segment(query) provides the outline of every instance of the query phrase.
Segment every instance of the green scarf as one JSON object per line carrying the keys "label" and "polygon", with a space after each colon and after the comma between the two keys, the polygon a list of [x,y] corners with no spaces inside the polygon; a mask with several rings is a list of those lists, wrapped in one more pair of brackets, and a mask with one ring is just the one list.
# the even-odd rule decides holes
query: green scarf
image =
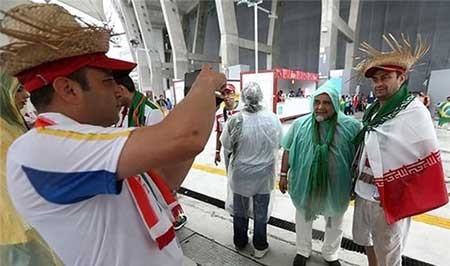
{"label": "green scarf", "polygon": [[[312,208],[310,214],[315,213],[323,208],[319,203],[323,201],[318,201],[315,199],[324,199],[328,190],[328,179],[329,169],[328,165],[329,157],[329,147],[333,141],[337,125],[337,113],[329,121],[329,126],[324,143],[321,143],[320,130],[320,123],[318,123],[313,114],[312,121],[312,140],[314,147],[314,151],[310,174],[309,185],[308,183],[310,195],[309,200],[313,201],[308,205]],[[308,220],[314,217],[304,217]]]}
{"label": "green scarf", "polygon": [[128,126],[131,127],[138,127],[145,126],[145,119],[146,121],[145,112],[145,106],[148,106],[153,109],[158,109],[158,107],[147,99],[147,97],[141,93],[137,91],[136,91],[133,97],[131,105],[129,109],[128,116]]}
{"label": "green scarf", "polygon": [[[366,132],[371,131],[375,128],[387,121],[395,117],[398,113],[406,108],[415,98],[415,96],[411,95],[408,90],[407,86],[405,82],[400,88],[381,108],[378,100],[368,108],[363,117],[363,127],[353,140],[352,143],[356,145],[361,144],[364,138]],[[372,116],[376,113],[375,117]]]}

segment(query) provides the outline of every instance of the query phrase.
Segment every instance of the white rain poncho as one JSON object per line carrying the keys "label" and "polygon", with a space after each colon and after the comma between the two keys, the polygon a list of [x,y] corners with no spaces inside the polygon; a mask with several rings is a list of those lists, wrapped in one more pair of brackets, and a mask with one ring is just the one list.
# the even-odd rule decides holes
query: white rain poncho
{"label": "white rain poncho", "polygon": [[247,197],[251,197],[257,194],[270,194],[274,187],[275,171],[277,160],[277,155],[282,135],[282,127],[278,117],[274,114],[263,109],[260,103],[262,99],[262,93],[260,87],[255,83],[251,83],[242,91],[242,100],[245,106],[241,113],[231,118],[226,124],[221,136],[221,141],[226,152],[231,154],[230,163],[228,169],[228,173],[231,190],[235,193]]}

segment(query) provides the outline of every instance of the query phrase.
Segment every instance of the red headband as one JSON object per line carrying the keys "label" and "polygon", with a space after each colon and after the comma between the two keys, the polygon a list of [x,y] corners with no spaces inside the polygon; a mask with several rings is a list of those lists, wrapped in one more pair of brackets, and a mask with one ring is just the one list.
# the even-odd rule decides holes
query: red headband
{"label": "red headband", "polygon": [[377,70],[382,70],[388,72],[399,72],[403,74],[406,73],[406,69],[402,67],[394,65],[381,65],[379,66],[375,66],[369,69],[365,72],[365,76],[366,78],[370,78],[374,75]]}

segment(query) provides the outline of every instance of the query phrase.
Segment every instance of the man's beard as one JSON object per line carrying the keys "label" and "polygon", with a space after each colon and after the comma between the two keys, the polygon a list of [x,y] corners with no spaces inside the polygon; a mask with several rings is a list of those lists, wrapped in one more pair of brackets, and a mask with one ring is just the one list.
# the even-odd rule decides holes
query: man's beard
{"label": "man's beard", "polygon": [[315,117],[317,122],[319,122],[319,123],[325,120],[325,117],[324,117],[320,115],[316,115]]}
{"label": "man's beard", "polygon": [[319,123],[324,121],[325,119],[325,117],[318,115],[316,115],[315,118],[316,121],[319,122]]}

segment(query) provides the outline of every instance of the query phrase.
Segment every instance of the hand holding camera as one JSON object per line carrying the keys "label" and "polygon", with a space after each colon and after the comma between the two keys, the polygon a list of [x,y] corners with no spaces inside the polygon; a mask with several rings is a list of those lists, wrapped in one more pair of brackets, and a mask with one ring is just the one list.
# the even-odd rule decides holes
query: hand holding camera
{"label": "hand holding camera", "polygon": [[226,83],[226,78],[224,74],[212,70],[210,64],[204,64],[201,70],[198,70],[191,72],[185,74],[185,83],[184,94],[187,95],[192,87],[198,84],[208,84],[207,88],[213,89],[215,93],[216,97],[216,105],[220,105],[223,100],[222,91],[225,87]]}

